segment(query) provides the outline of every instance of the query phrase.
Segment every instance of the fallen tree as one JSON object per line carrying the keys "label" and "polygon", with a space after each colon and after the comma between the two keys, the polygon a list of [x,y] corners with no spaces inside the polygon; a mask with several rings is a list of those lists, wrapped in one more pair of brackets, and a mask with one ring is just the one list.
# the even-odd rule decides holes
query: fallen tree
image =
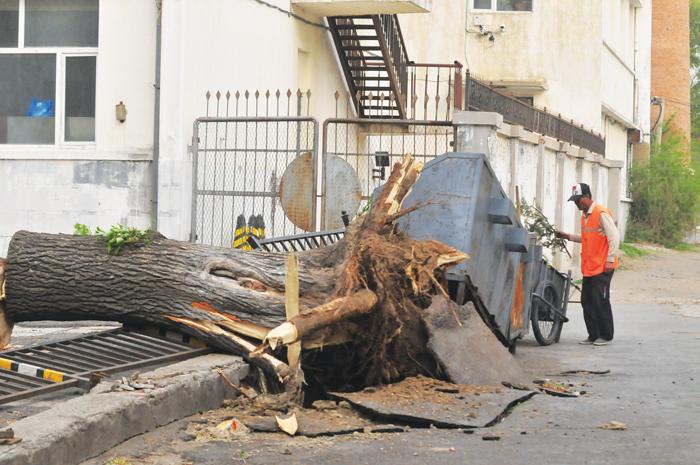
{"label": "fallen tree", "polygon": [[[0,319],[0,343],[7,343],[2,327],[8,335],[13,323],[34,320],[73,320],[96,319],[164,325],[189,333],[212,345],[243,356],[283,380],[290,374],[287,365],[281,360],[279,347],[301,341],[305,349],[301,364],[338,383],[373,384],[393,381],[406,376],[418,374],[435,375],[436,365],[426,348],[427,338],[420,314],[436,293],[444,293],[436,278],[443,268],[466,259],[466,255],[436,241],[415,241],[395,230],[394,221],[404,214],[400,205],[418,176],[422,165],[407,155],[402,163],[396,163],[384,189],[369,211],[352,224],[343,240],[331,246],[298,254],[299,306],[301,313],[287,321],[285,314],[285,288],[286,258],[283,254],[241,251],[169,240],[157,234],[147,240],[124,248],[120,256],[108,255],[102,242],[93,236],[54,235],[21,231],[13,235],[4,269],[5,311]],[[342,344],[341,352],[329,352],[328,346]]]}

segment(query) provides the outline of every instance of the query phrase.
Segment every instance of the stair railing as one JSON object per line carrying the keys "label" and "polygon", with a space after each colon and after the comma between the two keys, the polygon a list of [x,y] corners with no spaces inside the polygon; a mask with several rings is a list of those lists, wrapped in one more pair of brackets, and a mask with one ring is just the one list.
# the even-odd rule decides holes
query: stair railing
{"label": "stair railing", "polygon": [[407,67],[409,62],[405,44],[397,15],[390,15],[386,14],[373,17],[377,34],[384,56],[388,57],[387,64],[387,72],[392,83],[392,92],[394,98],[397,103],[399,113],[401,118],[406,118],[406,112],[408,92],[407,86],[408,82],[408,72]]}

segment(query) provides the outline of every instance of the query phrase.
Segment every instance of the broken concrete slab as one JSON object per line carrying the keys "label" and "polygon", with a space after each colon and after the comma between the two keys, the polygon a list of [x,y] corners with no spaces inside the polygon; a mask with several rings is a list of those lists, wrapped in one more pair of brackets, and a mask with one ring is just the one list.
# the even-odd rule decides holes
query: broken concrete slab
{"label": "broken concrete slab", "polygon": [[500,422],[514,406],[531,398],[536,392],[510,389],[500,386],[459,385],[419,376],[409,378],[394,384],[378,387],[367,388],[363,391],[352,393],[331,393],[333,397],[347,401],[361,413],[377,420],[424,427],[432,425],[441,428],[467,428],[488,427]]}
{"label": "broken concrete slab", "polygon": [[248,374],[248,366],[240,357],[218,354],[211,354],[164,367],[140,375],[139,380],[146,384],[153,384],[154,388],[135,391],[111,391],[117,383],[105,381],[87,394],[67,401],[34,415],[17,421],[12,424],[15,436],[24,439],[20,444],[0,446],[0,465],[66,465],[75,464],[95,456],[130,438],[200,411],[220,407],[225,397],[235,397],[235,393],[216,370],[220,369],[230,381],[237,383]]}
{"label": "broken concrete slab", "polygon": [[527,385],[529,380],[515,359],[501,343],[483,321],[471,302],[460,307],[442,296],[435,296],[430,306],[422,313],[429,336],[428,348],[439,362],[450,380],[458,384],[499,385],[504,381],[514,385]]}
{"label": "broken concrete slab", "polygon": [[[350,408],[339,408],[334,410],[328,410],[300,409],[295,411],[298,427],[295,436],[318,437],[351,434],[357,432],[399,432],[404,431],[402,427],[389,424],[376,424],[369,420],[360,416]],[[274,416],[243,416],[242,421],[251,431],[260,432],[281,432]]]}

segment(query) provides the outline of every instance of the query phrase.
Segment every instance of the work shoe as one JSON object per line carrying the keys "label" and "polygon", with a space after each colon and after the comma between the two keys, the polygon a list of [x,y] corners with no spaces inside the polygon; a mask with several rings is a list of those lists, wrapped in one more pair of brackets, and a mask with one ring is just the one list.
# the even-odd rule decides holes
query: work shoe
{"label": "work shoe", "polygon": [[601,338],[597,338],[592,344],[596,346],[604,346],[608,345],[612,343],[612,340],[606,340]]}
{"label": "work shoe", "polygon": [[586,345],[590,345],[595,343],[593,342],[597,341],[590,338],[587,338],[579,342],[579,344]]}

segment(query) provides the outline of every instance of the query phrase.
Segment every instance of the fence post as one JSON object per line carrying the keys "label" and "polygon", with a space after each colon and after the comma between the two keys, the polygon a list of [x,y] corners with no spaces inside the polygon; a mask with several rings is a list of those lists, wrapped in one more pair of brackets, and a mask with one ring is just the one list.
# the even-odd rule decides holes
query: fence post
{"label": "fence post", "polygon": [[468,69],[467,68],[465,76],[464,97],[464,105],[463,110],[468,111],[470,110],[470,91],[471,81],[470,70]]}
{"label": "fence post", "polygon": [[455,110],[463,110],[462,103],[462,65],[458,61],[454,61],[455,65],[454,91],[454,106]]}

